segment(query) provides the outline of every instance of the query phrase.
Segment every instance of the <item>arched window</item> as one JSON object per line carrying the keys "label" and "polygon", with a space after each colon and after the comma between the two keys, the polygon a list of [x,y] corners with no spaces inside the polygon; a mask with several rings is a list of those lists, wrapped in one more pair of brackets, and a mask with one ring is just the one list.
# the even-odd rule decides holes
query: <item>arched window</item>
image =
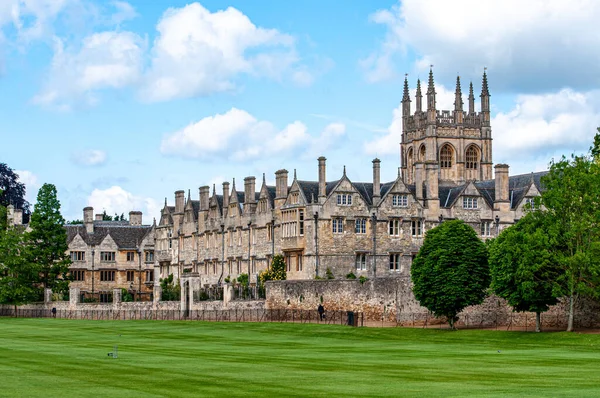
{"label": "arched window", "polygon": [[445,144],[442,148],[440,152],[440,167],[443,168],[451,168],[452,166],[453,154],[453,150],[452,148],[449,144]]}
{"label": "arched window", "polygon": [[477,149],[476,146],[472,145],[467,149],[465,157],[466,165],[466,169],[476,169],[478,168],[479,154]]}
{"label": "arched window", "polygon": [[426,157],[426,148],[424,144],[422,145],[421,146],[419,152],[419,160],[421,161],[425,161]]}
{"label": "arched window", "polygon": [[412,179],[413,159],[413,151],[412,147],[408,149],[407,156],[407,173],[408,181],[411,181]]}

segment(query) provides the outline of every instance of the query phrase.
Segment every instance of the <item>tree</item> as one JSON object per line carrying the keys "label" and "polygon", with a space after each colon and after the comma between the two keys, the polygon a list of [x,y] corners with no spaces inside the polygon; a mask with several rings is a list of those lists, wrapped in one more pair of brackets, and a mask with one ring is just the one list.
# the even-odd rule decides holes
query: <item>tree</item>
{"label": "tree", "polygon": [[284,258],[281,254],[278,254],[273,257],[270,268],[261,272],[259,275],[259,279],[260,285],[264,287],[264,283],[269,280],[286,280],[286,266]]}
{"label": "tree", "polygon": [[572,155],[570,159],[564,157],[558,162],[551,161],[549,173],[541,180],[545,189],[541,196],[542,211],[547,220],[552,236],[556,236],[554,250],[563,271],[559,279],[563,295],[569,298],[569,314],[567,331],[572,331],[574,323],[574,304],[581,296],[598,297],[600,282],[600,162],[597,162],[599,153],[598,149],[600,139],[596,134],[595,145],[588,155],[577,156]]}
{"label": "tree", "polygon": [[414,295],[421,305],[425,307],[438,317],[446,317],[451,328],[455,329],[455,323],[458,319],[456,315],[468,306],[479,304],[485,299],[490,280],[487,252],[485,245],[478,237],[474,229],[460,220],[450,220],[443,223],[427,232],[422,246],[411,267],[411,273]]}
{"label": "tree", "polygon": [[[15,316],[17,306],[38,300],[39,294],[39,290],[35,284],[38,274],[38,270],[34,263],[28,262],[28,257],[24,252],[29,247],[25,244],[23,232],[16,227],[7,227],[5,222],[0,228],[0,304],[11,304],[15,306]],[[0,205],[0,217],[6,217],[6,209]]]}
{"label": "tree", "polygon": [[22,209],[24,216],[24,222],[28,222],[30,204],[25,200],[26,188],[22,182],[19,182],[19,175],[14,172],[10,167],[3,163],[0,163],[0,205],[5,206],[5,207],[12,204],[15,208]]}
{"label": "tree", "polygon": [[531,212],[512,226],[502,231],[499,237],[493,240],[489,246],[489,262],[491,277],[491,287],[495,294],[507,300],[508,304],[517,312],[531,311],[536,313],[536,332],[541,331],[541,313],[547,311],[550,306],[556,304],[558,300],[557,291],[557,282],[561,272],[553,247],[555,241],[544,224],[543,214],[536,212]]}
{"label": "tree", "polygon": [[181,289],[179,283],[175,283],[174,280],[173,274],[171,274],[166,278],[162,278],[159,280],[162,291],[162,301],[176,301],[180,300],[181,296]]}
{"label": "tree", "polygon": [[39,280],[43,287],[52,289],[56,292],[64,292],[68,291],[70,258],[67,253],[68,247],[66,230],[64,226],[65,222],[60,212],[60,204],[55,186],[51,184],[44,184],[39,190],[36,203],[31,218],[30,226],[32,231],[27,234],[27,239],[30,246],[28,253],[31,261],[40,267],[40,275]]}

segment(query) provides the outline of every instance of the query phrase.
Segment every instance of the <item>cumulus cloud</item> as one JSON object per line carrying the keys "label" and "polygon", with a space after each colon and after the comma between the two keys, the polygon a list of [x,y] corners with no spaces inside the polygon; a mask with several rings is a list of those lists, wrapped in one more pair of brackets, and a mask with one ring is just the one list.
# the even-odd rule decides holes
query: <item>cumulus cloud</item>
{"label": "cumulus cloud", "polygon": [[578,92],[571,89],[564,89],[557,92],[540,95],[519,95],[516,99],[514,108],[507,112],[499,112],[491,121],[494,140],[494,158],[496,162],[517,163],[530,157],[546,159],[546,165],[552,156],[568,155],[573,152],[578,153],[586,152],[591,145],[596,129],[600,124],[600,91]]}
{"label": "cumulus cloud", "polygon": [[107,155],[105,151],[91,149],[93,150],[84,150],[73,152],[71,155],[71,159],[75,164],[83,166],[97,166],[101,165],[105,163],[107,159]]}
{"label": "cumulus cloud", "polygon": [[379,48],[361,62],[369,81],[381,81],[396,76],[396,61],[401,57],[414,52],[418,58],[415,68],[420,70],[431,63],[440,66],[440,76],[446,78],[458,71],[462,73],[480,72],[485,65],[493,71],[497,88],[537,91],[557,90],[565,86],[577,88],[597,86],[600,80],[595,67],[600,61],[600,37],[596,33],[597,22],[600,17],[600,3],[587,0],[557,1],[475,0],[437,1],[405,0],[389,9],[379,10],[370,16],[371,21],[385,26],[387,30]]}
{"label": "cumulus cloud", "polygon": [[111,5],[115,8],[115,12],[111,15],[111,23],[114,25],[119,25],[125,21],[133,19],[137,17],[138,15],[133,6],[125,1],[113,1]]}
{"label": "cumulus cloud", "polygon": [[157,101],[206,95],[217,92],[231,90],[236,87],[236,78],[242,74],[266,77],[281,80],[287,72],[293,74],[293,80],[303,85],[312,83],[312,74],[298,66],[299,59],[294,47],[294,38],[275,29],[268,29],[255,26],[246,15],[232,7],[212,13],[197,2],[181,8],[171,8],[164,13],[157,26],[158,36],[153,45],[151,66],[146,77],[146,84],[141,96],[146,100]]}
{"label": "cumulus cloud", "polygon": [[19,177],[19,181],[25,184],[26,190],[26,200],[31,203],[35,202],[37,197],[37,193],[42,184],[41,184],[39,179],[37,175],[30,171],[26,170],[15,170],[15,172]]}
{"label": "cumulus cloud", "polygon": [[35,40],[50,35],[52,31],[52,25],[58,14],[66,8],[70,4],[74,3],[74,0],[2,0],[0,3],[0,28],[9,24],[15,28],[17,33],[18,39],[25,41]]}
{"label": "cumulus cloud", "polygon": [[33,99],[34,103],[57,107],[64,110],[70,109],[75,102],[83,101],[89,105],[94,104],[97,100],[96,96],[98,91],[108,88],[121,88],[136,82],[140,76],[145,45],[143,39],[137,35],[129,32],[109,32],[95,33],[85,38],[80,48],[65,48],[62,40],[55,38],[55,52],[46,87]]}
{"label": "cumulus cloud", "polygon": [[332,145],[345,131],[345,126],[338,123],[327,126],[321,134],[313,137],[309,132],[305,124],[296,120],[280,130],[268,121],[260,121],[247,112],[236,108],[232,109],[223,114],[206,117],[195,123],[190,124],[181,130],[165,136],[161,144],[161,153],[169,155],[174,155],[189,158],[227,158],[237,161],[244,161],[258,158],[265,155],[274,156],[282,156],[299,147],[309,148],[321,143],[322,147]]}
{"label": "cumulus cloud", "polygon": [[108,214],[127,214],[134,210],[144,212],[144,224],[151,224],[154,217],[159,218],[162,206],[159,202],[152,198],[135,195],[116,185],[103,190],[99,189],[94,189],[86,201],[88,205],[94,207],[96,212],[101,212],[105,209]]}

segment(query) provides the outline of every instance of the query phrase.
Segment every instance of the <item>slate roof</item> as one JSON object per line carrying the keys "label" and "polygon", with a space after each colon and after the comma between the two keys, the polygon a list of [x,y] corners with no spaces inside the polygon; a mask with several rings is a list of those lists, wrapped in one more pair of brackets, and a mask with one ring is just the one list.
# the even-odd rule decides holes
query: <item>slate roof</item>
{"label": "slate roof", "polygon": [[100,245],[107,235],[110,235],[117,245],[119,249],[133,249],[137,248],[144,238],[150,231],[153,227],[148,225],[138,226],[131,226],[126,222],[120,222],[94,221],[94,234],[88,234],[84,224],[68,225],[64,226],[67,231],[67,243],[71,243],[74,238],[79,234],[87,245]]}
{"label": "slate roof", "polygon": [[[356,183],[351,183],[354,188],[358,191],[368,205],[373,205],[373,183],[359,182]],[[314,194],[315,202],[318,198],[318,181],[302,181],[298,180],[298,184],[303,191],[309,204]],[[381,184],[380,189],[380,193],[382,197],[390,190],[395,183],[395,181]],[[340,180],[335,181],[326,182],[326,195],[328,196],[338,184]]]}

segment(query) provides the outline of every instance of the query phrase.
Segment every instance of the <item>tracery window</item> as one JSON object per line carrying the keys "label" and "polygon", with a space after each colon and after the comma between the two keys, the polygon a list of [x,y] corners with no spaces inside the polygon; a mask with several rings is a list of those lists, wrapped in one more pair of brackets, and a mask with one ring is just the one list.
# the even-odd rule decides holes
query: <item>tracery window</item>
{"label": "tracery window", "polygon": [[440,152],[440,167],[443,168],[450,168],[452,167],[453,155],[453,151],[452,147],[448,144],[445,144],[442,148]]}
{"label": "tracery window", "polygon": [[467,149],[465,157],[466,165],[466,169],[477,169],[478,167],[478,161],[479,159],[478,152],[477,148],[473,145]]}

